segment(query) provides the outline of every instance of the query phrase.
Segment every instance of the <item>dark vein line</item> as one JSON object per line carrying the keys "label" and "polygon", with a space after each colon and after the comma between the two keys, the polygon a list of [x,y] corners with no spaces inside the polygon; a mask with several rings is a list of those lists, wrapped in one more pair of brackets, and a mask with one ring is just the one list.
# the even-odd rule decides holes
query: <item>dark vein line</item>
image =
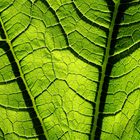
{"label": "dark vein line", "polygon": [[83,14],[82,13],[78,8],[75,3],[74,0],[72,0],[73,7],[74,7],[76,11],[80,18],[81,19],[90,25],[100,28],[105,31],[107,31],[107,28],[103,26],[98,24],[99,23],[94,22],[89,19]]}
{"label": "dark vein line", "polygon": [[52,52],[55,51],[63,51],[67,50],[71,52],[75,57],[79,59],[83,62],[84,62],[89,65],[93,66],[99,69],[102,67],[100,65],[90,61],[86,59],[82,56],[77,53],[71,46],[66,47],[68,48],[57,49],[53,49]]}
{"label": "dark vein line", "polygon": [[96,104],[95,109],[95,115],[93,123],[93,126],[91,131],[91,135],[90,139],[92,140],[96,137],[95,133],[96,134],[97,125],[99,114],[100,103],[101,101],[100,102],[103,87],[105,79],[106,70],[110,53],[111,43],[113,34],[113,30],[114,28],[117,15],[119,6],[120,4],[120,0],[116,1],[115,5],[112,19],[111,24],[109,29],[109,33],[108,37],[106,50],[104,60],[102,67],[101,80],[100,78],[99,88],[97,94]]}
{"label": "dark vein line", "polygon": [[127,56],[131,54],[136,50],[139,48],[140,44],[140,40],[136,41],[135,43],[128,47],[123,50],[120,51],[110,56],[111,59],[115,61],[113,62],[116,62],[125,57],[126,57],[127,54]]}
{"label": "dark vein line", "polygon": [[31,100],[31,103],[34,109],[35,115],[37,115],[37,117],[39,121],[39,122],[41,125],[43,129],[40,131],[44,131],[43,134],[44,134],[46,139],[48,138],[46,137],[48,137],[46,132],[45,130],[45,126],[44,122],[43,122],[41,117],[40,116],[40,115],[37,110],[37,108],[35,104],[34,97],[33,97],[31,92],[29,88],[25,78],[24,75],[24,74],[21,68],[19,61],[16,56],[14,51],[13,48],[12,44],[9,38],[3,22],[1,17],[0,16],[0,20],[2,27],[2,28],[6,37],[6,39],[7,43],[10,48],[10,51],[12,52],[10,52],[16,64],[17,70],[18,68],[18,73],[21,78],[22,83],[24,84],[25,88],[26,89],[29,96]]}
{"label": "dark vein line", "polygon": [[12,5],[14,4],[15,0],[13,0],[10,4],[1,11],[0,12],[2,12],[6,10]]}

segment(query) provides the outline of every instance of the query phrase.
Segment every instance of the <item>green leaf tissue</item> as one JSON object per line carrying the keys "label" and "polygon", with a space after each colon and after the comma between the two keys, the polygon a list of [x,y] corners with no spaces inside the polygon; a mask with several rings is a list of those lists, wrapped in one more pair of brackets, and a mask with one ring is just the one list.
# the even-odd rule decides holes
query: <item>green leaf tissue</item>
{"label": "green leaf tissue", "polygon": [[0,0],[0,140],[140,140],[140,0]]}

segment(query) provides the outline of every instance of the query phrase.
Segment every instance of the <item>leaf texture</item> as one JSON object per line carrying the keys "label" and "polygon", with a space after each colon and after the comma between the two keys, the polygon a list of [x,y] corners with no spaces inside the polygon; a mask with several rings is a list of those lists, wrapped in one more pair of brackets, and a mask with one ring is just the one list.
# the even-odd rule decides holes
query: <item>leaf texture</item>
{"label": "leaf texture", "polygon": [[113,140],[140,140],[140,99],[139,95],[140,91],[140,78],[139,74],[140,68],[139,66],[140,58],[140,1],[138,0],[50,0],[0,0],[0,140]]}

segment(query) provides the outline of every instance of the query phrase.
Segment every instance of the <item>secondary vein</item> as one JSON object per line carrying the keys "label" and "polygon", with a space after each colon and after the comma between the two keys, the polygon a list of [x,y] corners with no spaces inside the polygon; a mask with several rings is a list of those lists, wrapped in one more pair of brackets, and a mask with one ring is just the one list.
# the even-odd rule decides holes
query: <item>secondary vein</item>
{"label": "secondary vein", "polygon": [[37,106],[36,108],[34,97],[33,97],[31,92],[25,79],[24,74],[22,70],[19,62],[17,58],[13,49],[12,43],[11,42],[9,38],[5,28],[4,25],[4,24],[1,17],[0,18],[1,25],[5,35],[6,39],[5,39],[10,48],[10,50],[13,56],[18,68],[20,76],[24,84],[27,91],[32,102],[33,107],[36,114],[43,128],[44,134],[47,140],[48,136],[46,132],[45,134],[45,126],[40,115],[39,114],[37,110]]}
{"label": "secondary vein", "polygon": [[90,139],[93,140],[94,140],[96,133],[97,125],[99,114],[100,101],[103,87],[105,79],[105,75],[108,62],[110,49],[111,47],[111,43],[112,39],[113,31],[114,28],[117,15],[119,6],[120,4],[120,0],[116,0],[115,2],[114,0],[115,5],[112,19],[111,24],[109,29],[109,33],[108,37],[106,50],[104,60],[102,67],[101,77],[99,85],[99,89],[97,93],[97,99],[96,101],[95,112],[93,126],[91,133],[91,135]]}

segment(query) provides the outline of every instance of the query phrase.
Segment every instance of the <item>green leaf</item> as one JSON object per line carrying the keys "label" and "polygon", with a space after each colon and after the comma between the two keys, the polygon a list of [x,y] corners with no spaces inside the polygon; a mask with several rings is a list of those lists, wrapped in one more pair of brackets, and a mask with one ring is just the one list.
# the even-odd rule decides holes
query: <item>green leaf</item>
{"label": "green leaf", "polygon": [[140,135],[140,72],[140,0],[46,0],[0,0],[0,140],[85,140],[140,140]]}

